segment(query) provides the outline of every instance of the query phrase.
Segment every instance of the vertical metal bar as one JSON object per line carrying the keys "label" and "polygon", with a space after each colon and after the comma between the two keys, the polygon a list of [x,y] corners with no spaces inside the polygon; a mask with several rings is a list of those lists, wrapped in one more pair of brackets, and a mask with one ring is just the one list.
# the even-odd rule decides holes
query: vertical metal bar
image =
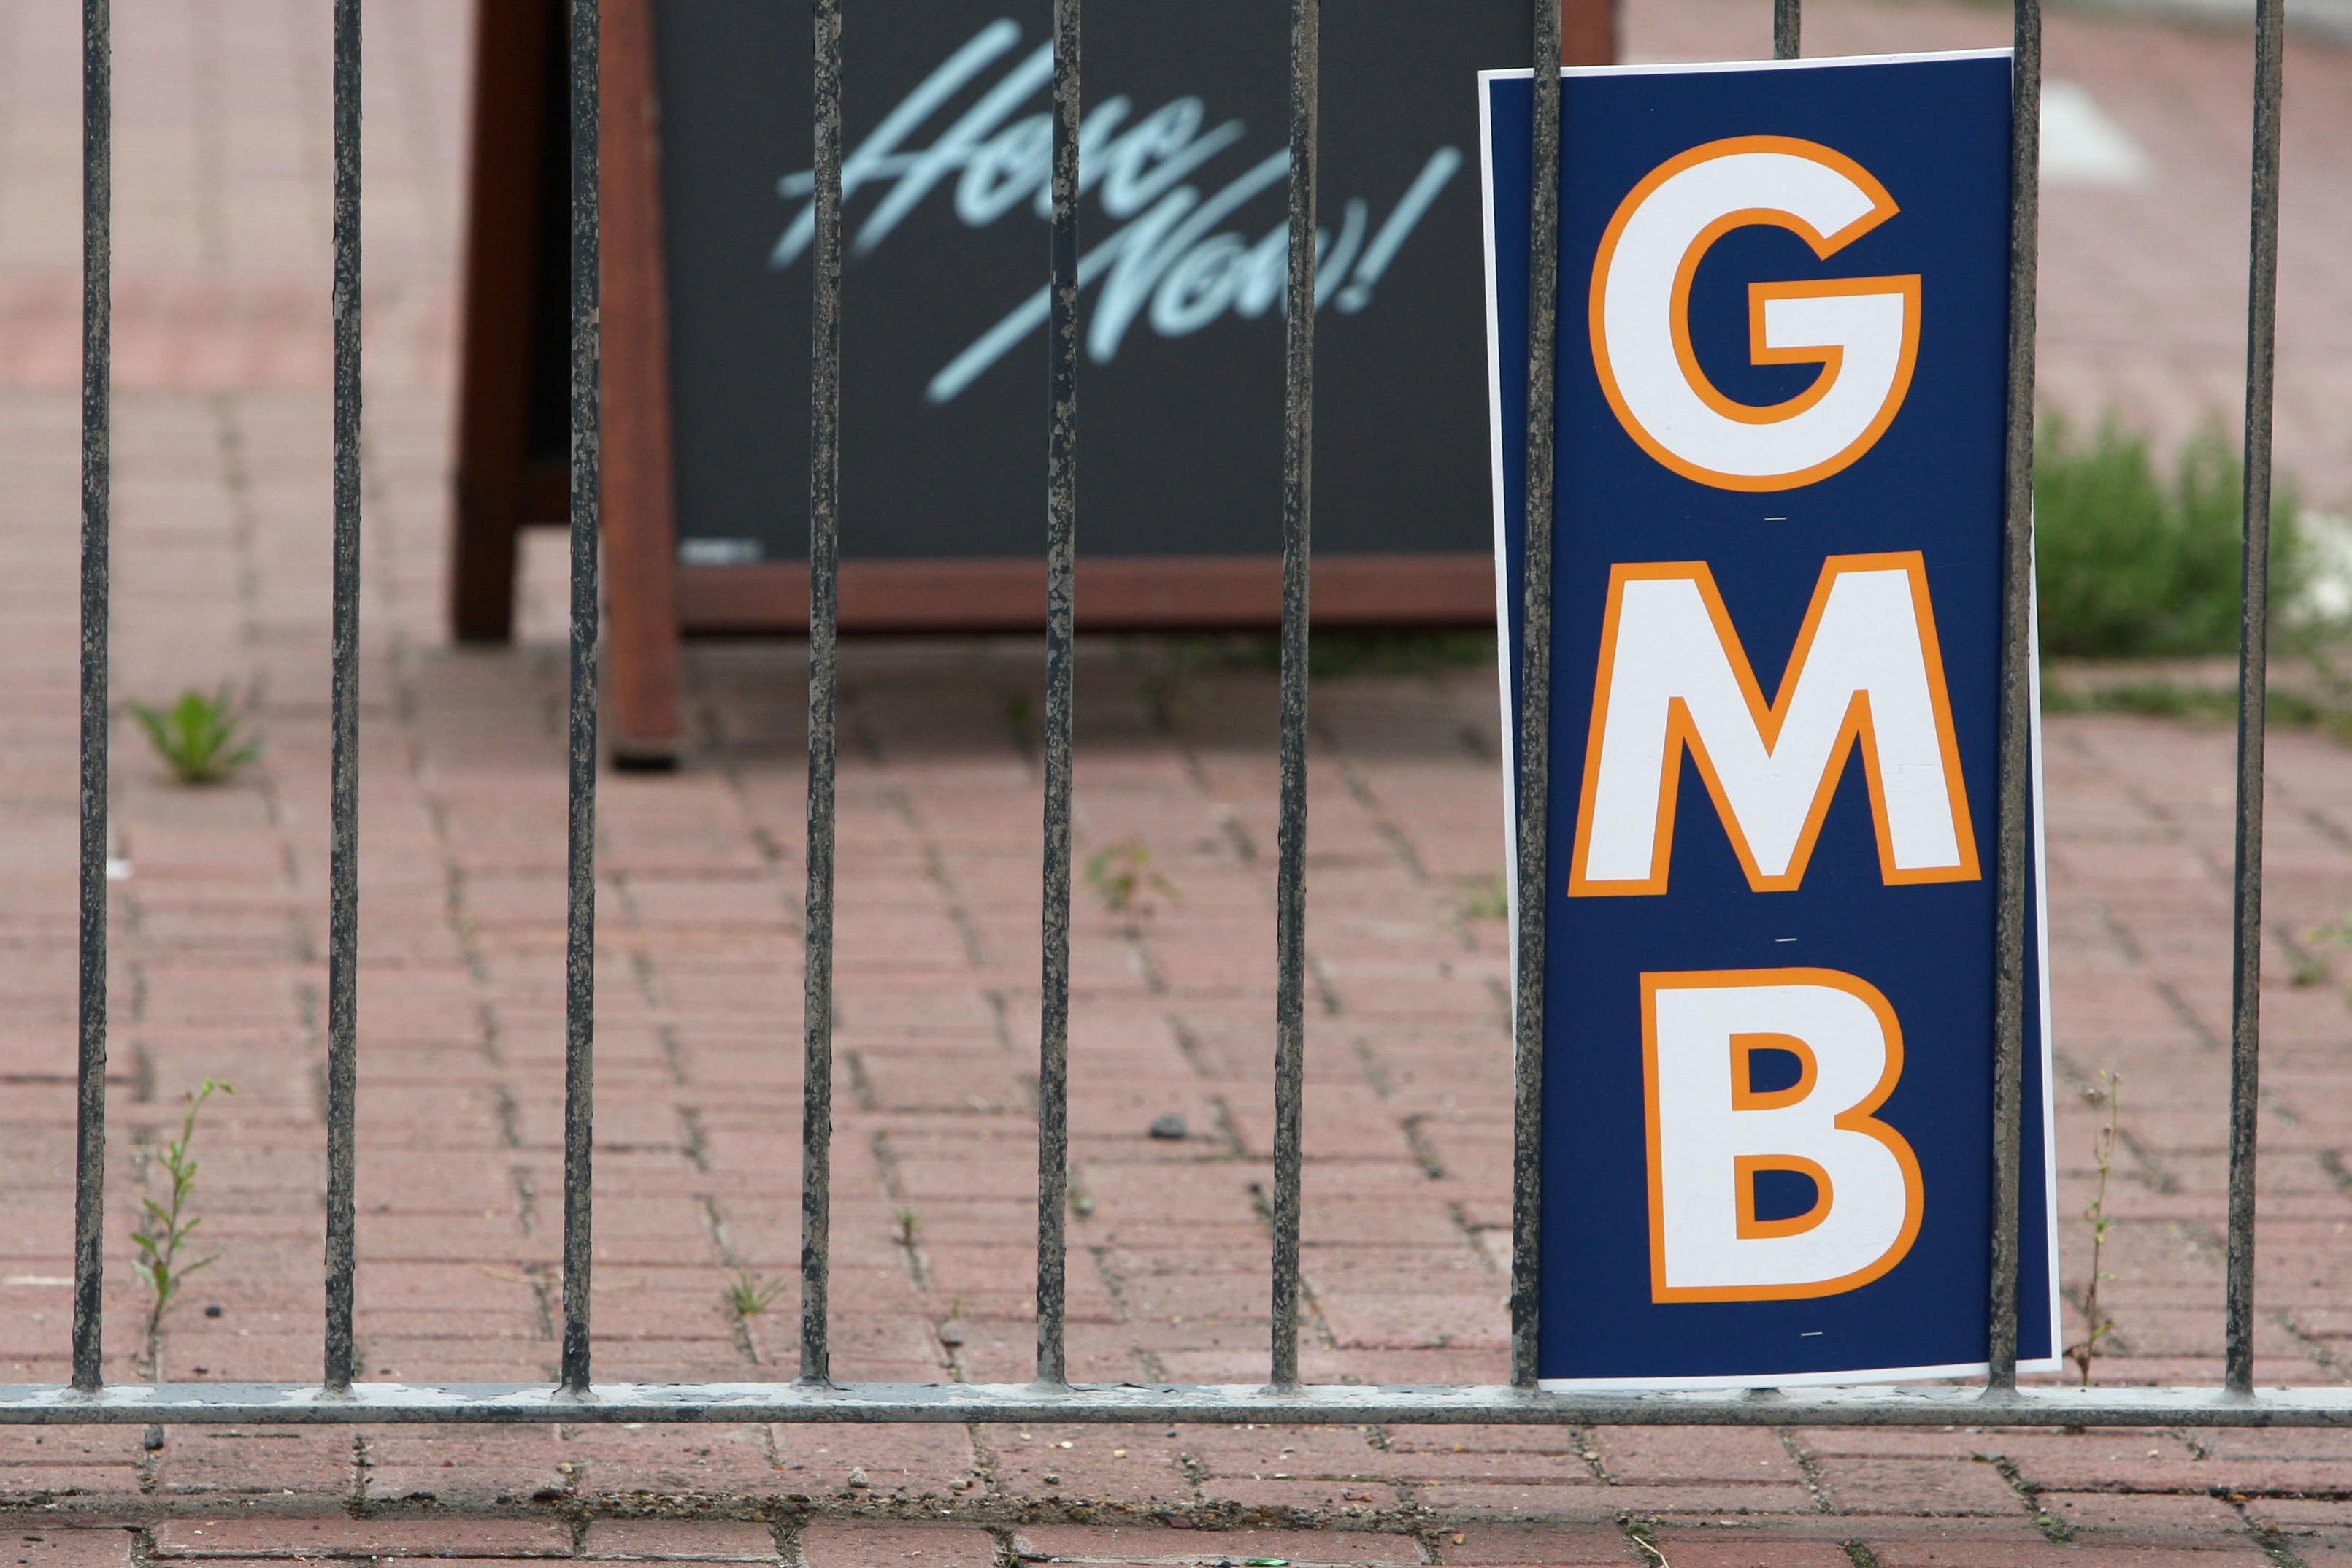
{"label": "vertical metal bar", "polygon": [[571,0],[570,74],[572,164],[571,215],[571,616],[568,787],[569,805],[566,1030],[565,1168],[562,1369],[563,1387],[577,1394],[590,1387],[590,1276],[592,1239],[595,874],[594,815],[598,716],[600,402],[599,0]]}
{"label": "vertical metal bar", "polygon": [[83,111],[84,163],[80,706],[79,916],[79,1044],[72,1383],[79,1391],[96,1391],[102,1382],[102,1233],[104,1212],[108,947],[110,547],[110,18],[109,0],[84,0]]}
{"label": "vertical metal bar", "polygon": [[1316,119],[1322,34],[1321,0],[1290,0],[1290,285],[1285,341],[1282,431],[1282,778],[1281,836],[1275,890],[1274,1196],[1274,1387],[1298,1387],[1298,1200],[1301,1109],[1307,1077],[1307,555],[1313,519],[1315,464],[1315,197]]}
{"label": "vertical metal bar", "polygon": [[359,656],[361,508],[362,22],[360,0],[335,0],[332,78],[334,159],[332,310],[333,370],[333,507],[331,807],[329,928],[325,1331],[324,1384],[331,1390],[348,1390],[353,1375],[356,1037],[355,975],[358,908]]}
{"label": "vertical metal bar", "polygon": [[1038,1113],[1037,1382],[1047,1386],[1065,1384],[1066,1224],[1067,1166],[1067,1078],[1074,686],[1078,221],[1081,0],[1055,0],[1050,280],[1046,677],[1045,752],[1043,962]]}
{"label": "vertical metal bar", "polygon": [[1528,336],[1528,426],[1522,554],[1524,566],[1519,744],[1516,765],[1517,833],[1514,1023],[1515,1055],[1512,1276],[1509,1299],[1513,1385],[1531,1389],[1538,1382],[1539,1312],[1540,1137],[1544,1027],[1543,991],[1549,889],[1548,831],[1552,560],[1555,470],[1555,408],[1561,134],[1561,0],[1538,0],[1536,7]]}
{"label": "vertical metal bar", "polygon": [[840,355],[842,103],[840,0],[814,0],[814,217],[812,381],[810,663],[804,971],[804,1066],[801,1283],[801,1381],[813,1384],[830,1382],[828,1312],[832,1061],[832,992],[835,819],[838,506],[838,424]]}
{"label": "vertical metal bar", "polygon": [[2256,25],[2243,473],[2243,542],[2238,745],[2232,1051],[2226,1324],[2226,1387],[2234,1394],[2250,1394],[2252,1385],[2256,1169],[2258,1123],[2262,880],[2277,252],[2283,95],[2283,0],[2259,0]]}
{"label": "vertical metal bar", "polygon": [[1799,58],[1801,54],[1801,0],[1774,0],[1773,23],[1773,58],[1784,60]]}
{"label": "vertical metal bar", "polygon": [[2007,401],[1996,882],[1993,1116],[1993,1186],[1990,1243],[1989,1356],[1990,1393],[2014,1390],[2018,1351],[2019,1261],[2024,1023],[2032,1000],[2025,992],[2032,730],[2033,437],[2042,16],[2040,0],[2015,0],[2013,31],[2012,145]]}

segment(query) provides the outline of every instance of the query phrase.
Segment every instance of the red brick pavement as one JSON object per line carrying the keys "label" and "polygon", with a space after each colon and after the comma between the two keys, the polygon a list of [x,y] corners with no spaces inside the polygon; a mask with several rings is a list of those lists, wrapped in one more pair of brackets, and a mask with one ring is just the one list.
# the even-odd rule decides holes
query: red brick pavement
{"label": "red brick pavement", "polygon": [[[0,1431],[0,1559],[1912,1564],[2352,1562],[2352,1441],[2323,1434],[1112,1428]],[[110,1373],[137,1376],[143,1308],[126,1237],[182,1094],[206,1076],[236,1083],[205,1115],[201,1205],[220,1258],[152,1347],[173,1376],[247,1379],[316,1374],[325,869],[324,16],[265,0],[119,0],[118,691],[233,680],[261,712],[269,753],[245,781],[205,793],[166,785],[127,728],[117,731]],[[370,1377],[546,1378],[561,1129],[560,563],[535,541],[516,651],[452,649],[439,628],[461,0],[372,5],[360,1329]],[[1035,1011],[1034,651],[856,645],[845,657],[835,1321],[851,1377],[1025,1375]],[[1261,1375],[1266,1279],[1274,699],[1265,672],[1210,650],[1100,643],[1081,667],[1080,854],[1134,839],[1171,889],[1117,916],[1081,889],[1073,1047],[1072,1359],[1076,1375],[1241,1381]],[[1499,1378],[1508,1079],[1492,674],[1482,668],[1325,681],[1317,690],[1308,1048],[1307,1371],[1315,1378]],[[604,1376],[769,1377],[792,1356],[790,1292],[742,1323],[719,1310],[732,1267],[787,1279],[796,1254],[802,664],[782,646],[699,650],[697,766],[604,782],[600,955],[597,1350]],[[0,489],[21,520],[0,587],[0,1380],[64,1373],[73,986],[74,148],[71,7],[0,9]],[[2120,1326],[2101,1376],[2210,1381],[2219,1325],[2229,737],[2124,720],[2068,720],[2052,729],[2053,937],[2067,1214],[2078,1211],[2095,1122],[2084,1091],[2104,1068],[2126,1077],[2109,1299]],[[2178,424],[2231,393],[2243,69],[2219,35],[2060,17],[2053,68],[2086,82],[2177,171],[2162,194],[2053,205],[2047,360],[2059,395]],[[2352,904],[2352,769],[2305,734],[2274,741],[2261,1376],[2344,1375],[2351,964],[2313,936]],[[2347,55],[2292,50],[2284,451],[2342,489]],[[1995,38],[1996,13],[1820,3],[1817,47]],[[1748,50],[1754,16],[1695,0],[1633,16],[1634,42],[1658,54]]]}

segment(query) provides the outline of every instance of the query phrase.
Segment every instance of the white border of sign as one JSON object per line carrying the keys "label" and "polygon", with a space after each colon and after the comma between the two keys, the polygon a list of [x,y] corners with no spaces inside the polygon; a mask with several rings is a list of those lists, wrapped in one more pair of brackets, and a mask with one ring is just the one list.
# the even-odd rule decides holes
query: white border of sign
{"label": "white border of sign", "polygon": [[[1524,68],[1479,72],[1480,184],[1488,371],[1490,480],[1494,519],[1505,821],[1517,822],[1517,752],[1509,629],[1518,608],[1510,601],[1506,552],[1503,456],[1489,82],[1532,79],[1532,69]],[[2034,840],[2040,1026],[2043,1113],[2045,1227],[2049,1239],[2050,1357],[2018,1362],[2020,1373],[2044,1373],[2063,1370],[2063,1321],[2060,1281],[2047,867],[2037,615],[2032,633],[2031,784],[2036,831]],[[1562,68],[1561,78],[1788,69],[1927,60],[2011,58],[2006,48],[1796,59],[1669,63]],[[1990,1361],[1934,1366],[1776,1375],[1769,1386],[1813,1386],[1958,1378],[1989,1373]],[[1614,1379],[1543,1379],[1544,1389],[1717,1389],[1759,1386],[1759,1378],[1753,1375]],[[1511,970],[1516,973],[1518,897],[1517,857],[1506,856]]]}

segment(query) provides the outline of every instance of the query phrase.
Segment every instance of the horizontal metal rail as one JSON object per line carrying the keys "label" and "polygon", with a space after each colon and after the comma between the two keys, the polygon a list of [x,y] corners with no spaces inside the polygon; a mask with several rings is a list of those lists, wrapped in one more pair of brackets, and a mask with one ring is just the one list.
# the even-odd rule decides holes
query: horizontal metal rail
{"label": "horizontal metal rail", "polygon": [[2280,1387],[2242,1395],[2216,1388],[2030,1387],[1993,1394],[1976,1387],[1885,1386],[1731,1394],[1559,1392],[1461,1385],[1310,1385],[1289,1391],[1250,1385],[869,1384],[825,1386],[799,1384],[609,1384],[575,1393],[544,1384],[355,1384],[345,1394],[318,1385],[225,1384],[112,1384],[89,1394],[59,1388],[0,1385],[0,1424],[305,1424],[686,1422],[754,1423],[1066,1423],[1761,1426],[2352,1426],[2352,1387]]}
{"label": "horizontal metal rail", "polygon": [[[0,1385],[0,1423],[1147,1422],[1788,1426],[2352,1426],[2352,1387],[2252,1388],[2262,781],[2273,346],[2275,330],[2282,0],[2258,0],[2246,429],[2226,1387],[2015,1387],[2020,1121],[2025,985],[2034,274],[2041,0],[2016,0],[1990,1375],[1986,1384],[1711,1392],[1548,1391],[1538,1386],[1538,1229],[1560,83],[1560,0],[1535,6],[1536,134],[1515,995],[1514,1265],[1510,1386],[1305,1385],[1297,1381],[1319,0],[1291,0],[1277,983],[1272,1031],[1276,1135],[1267,1384],[1193,1385],[1065,1383],[1062,1208],[1066,1201],[1071,731],[1074,713],[1080,0],[1055,0],[1052,229],[1049,248],[1047,558],[1049,563],[1043,1016],[1040,1038],[1037,1382],[1026,1384],[833,1384],[828,1352],[843,0],[814,0],[816,242],[813,301],[810,785],[800,1382],[594,1384],[589,1318],[598,611],[598,217],[596,0],[572,0],[571,693],[568,712],[565,1200],[560,1383],[492,1385],[353,1382],[359,726],[361,104],[359,0],[336,0],[334,41],[334,637],[325,1341],[321,1384],[105,1384],[101,1380],[108,721],[110,23],[107,0],[85,0],[85,185],[80,832],[80,1008],[72,1381],[69,1385]],[[1774,0],[1775,53],[1798,53],[1801,0]]]}

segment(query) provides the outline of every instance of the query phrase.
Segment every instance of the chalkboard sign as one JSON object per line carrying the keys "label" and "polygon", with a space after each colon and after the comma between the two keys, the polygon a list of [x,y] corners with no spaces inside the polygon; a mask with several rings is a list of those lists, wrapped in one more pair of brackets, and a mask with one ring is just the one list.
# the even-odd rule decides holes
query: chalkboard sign
{"label": "chalkboard sign", "polygon": [[[658,761],[674,750],[681,633],[789,634],[806,626],[812,36],[804,6],[603,0],[604,504],[611,692],[621,757]],[[845,10],[843,629],[1029,629],[1043,624],[1048,0],[855,0]],[[1281,0],[1090,0],[1084,45],[1078,610],[1081,627],[1272,625],[1277,616],[1289,6]],[[1525,61],[1532,0],[1366,0],[1322,26],[1314,609],[1318,624],[1474,623],[1492,616],[1475,73]],[[510,632],[515,528],[562,520],[563,373],[563,0],[480,0],[451,616],[461,639],[502,640]],[[1570,0],[1568,58],[1613,58],[1612,0]]]}
{"label": "chalkboard sign", "polygon": [[[1045,0],[873,0],[855,7],[845,34],[843,545],[848,559],[1034,558],[1043,547],[1050,14]],[[1288,6],[1275,0],[1099,0],[1087,8],[1082,133],[1080,551],[1087,556],[1266,556],[1278,551]],[[1490,549],[1475,72],[1523,59],[1531,26],[1528,0],[1383,0],[1328,16],[1323,32],[1315,543],[1318,554],[1480,552]],[[811,29],[796,7],[656,5],[679,558],[691,566],[806,558]]]}

